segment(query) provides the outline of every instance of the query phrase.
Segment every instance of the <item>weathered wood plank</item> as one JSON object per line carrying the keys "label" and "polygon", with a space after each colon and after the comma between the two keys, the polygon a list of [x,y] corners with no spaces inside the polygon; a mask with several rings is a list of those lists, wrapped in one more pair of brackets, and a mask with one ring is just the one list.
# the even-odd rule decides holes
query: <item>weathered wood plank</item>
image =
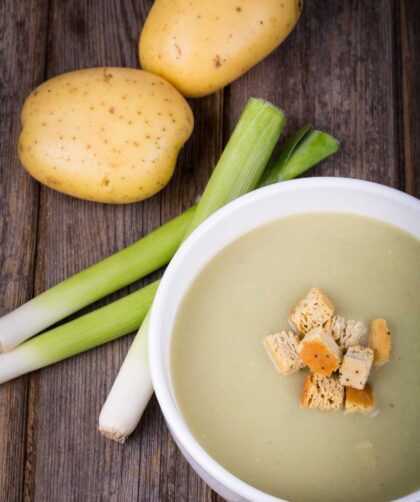
{"label": "weathered wood plank", "polygon": [[[147,501],[180,500],[178,493],[183,490],[187,500],[196,500],[196,493],[212,493],[190,469],[178,452],[176,464],[166,463],[163,452],[174,448],[155,399],[148,408],[140,428],[124,447],[101,437],[97,431],[97,417],[130,344],[128,338],[43,371],[32,377],[31,395],[33,426],[27,435],[32,471],[27,473],[29,491],[28,498],[41,501],[100,500],[143,500]],[[186,208],[200,194],[221,148],[222,94],[193,103],[196,125],[193,138],[182,153],[179,166],[170,185],[159,195],[143,203],[119,207],[87,203],[41,188],[39,240],[35,288],[39,292],[140,237]],[[82,67],[108,65],[137,67],[137,34],[152,2],[121,2],[117,0],[95,3],[81,0],[66,3],[57,1],[50,2],[47,77]]]}
{"label": "weathered wood plank", "polygon": [[404,148],[405,188],[408,193],[420,197],[420,91],[420,9],[420,2],[416,1],[402,0],[396,4],[400,9],[400,27],[402,63],[402,78],[403,118]]}
{"label": "weathered wood plank", "polygon": [[[20,109],[26,95],[32,87],[42,80],[44,72],[47,8],[47,0],[32,0],[24,3],[7,0],[0,2],[0,152],[0,316],[12,310],[28,299],[32,295],[38,203],[38,186],[21,168],[17,154],[17,140],[20,128],[19,119]],[[28,379],[23,378],[0,387],[0,499],[12,502],[22,500],[24,487],[25,443],[26,426],[28,419],[27,409]]]}

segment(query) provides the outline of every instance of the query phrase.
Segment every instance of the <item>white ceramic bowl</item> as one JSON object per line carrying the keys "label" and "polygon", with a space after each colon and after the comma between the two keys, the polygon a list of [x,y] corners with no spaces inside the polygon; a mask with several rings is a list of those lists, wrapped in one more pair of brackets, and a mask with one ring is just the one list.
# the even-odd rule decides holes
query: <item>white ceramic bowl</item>
{"label": "white ceramic bowl", "polygon": [[[221,466],[200,446],[189,430],[177,405],[171,380],[170,361],[170,344],[174,321],[183,298],[195,278],[208,262],[227,245],[249,231],[266,223],[289,215],[314,211],[324,211],[343,212],[368,216],[393,224],[420,239],[420,201],[399,191],[373,183],[342,178],[309,178],[286,182],[263,188],[239,198],[218,211],[195,230],[181,247],[166,270],[157,294],[151,314],[149,337],[149,356],[154,389],[167,423],[177,444],[192,467],[215,491],[230,501],[253,501],[264,502],[280,500],[244,483]],[[420,491],[399,500],[414,502],[420,501]]]}

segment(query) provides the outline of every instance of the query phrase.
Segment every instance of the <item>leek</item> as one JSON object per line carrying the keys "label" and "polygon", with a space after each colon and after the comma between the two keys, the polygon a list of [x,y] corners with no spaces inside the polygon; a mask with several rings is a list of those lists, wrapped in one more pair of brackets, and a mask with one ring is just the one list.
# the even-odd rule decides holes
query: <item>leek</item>
{"label": "leek", "polygon": [[[285,124],[285,117],[281,110],[262,100],[251,99],[246,106],[235,129],[210,178],[186,233],[186,237],[203,221],[218,209],[232,200],[256,188]],[[107,437],[122,442],[131,434],[139,422],[152,393],[148,363],[147,346],[149,313],[138,333],[129,351],[100,414],[99,421],[99,430]]]}
{"label": "leek", "polygon": [[0,319],[0,352],[7,352],[29,338],[73,313],[107,295],[142,278],[160,268],[168,263],[178,248],[183,238],[196,208],[194,206],[177,217],[140,240],[111,256],[69,278],[41,294]]}
{"label": "leek", "polygon": [[156,281],[136,292],[99,309],[46,332],[25,342],[11,352],[0,354],[0,384],[24,374],[57,362],[93,348],[136,330],[143,320],[151,306],[160,281]]}

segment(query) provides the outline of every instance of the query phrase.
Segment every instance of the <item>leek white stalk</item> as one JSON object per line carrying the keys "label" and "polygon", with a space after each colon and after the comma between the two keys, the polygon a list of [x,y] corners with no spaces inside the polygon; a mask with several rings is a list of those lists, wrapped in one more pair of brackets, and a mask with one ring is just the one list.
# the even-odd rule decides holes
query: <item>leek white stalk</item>
{"label": "leek white stalk", "polygon": [[0,319],[0,352],[10,351],[24,341],[73,313],[107,295],[130,284],[167,264],[178,248],[195,211],[194,206],[179,216],[128,247],[56,285]]}
{"label": "leek white stalk", "polygon": [[[285,117],[283,112],[264,100],[251,99],[246,106],[236,127],[218,162],[201,198],[196,211],[186,233],[186,237],[203,221],[218,209],[232,200],[256,188],[285,124]],[[116,379],[99,417],[99,430],[107,437],[122,442],[131,434],[139,422],[152,393],[149,371],[147,352],[148,322],[145,322],[140,329]]]}
{"label": "leek white stalk", "polygon": [[150,374],[148,358],[148,338],[147,334],[150,314],[150,310],[132,344],[99,416],[99,430],[107,438],[123,443],[136,427],[143,412],[153,394],[153,387]]}
{"label": "leek white stalk", "polygon": [[160,281],[156,281],[136,292],[88,314],[50,330],[25,342],[11,352],[0,354],[0,384],[24,374],[55,363],[132,332],[138,328],[145,317],[152,303]]}

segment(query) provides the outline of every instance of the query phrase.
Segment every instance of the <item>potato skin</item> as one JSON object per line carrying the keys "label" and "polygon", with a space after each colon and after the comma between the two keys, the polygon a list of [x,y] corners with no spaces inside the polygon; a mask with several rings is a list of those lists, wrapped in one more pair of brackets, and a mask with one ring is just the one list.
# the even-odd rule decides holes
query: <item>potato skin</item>
{"label": "potato skin", "polygon": [[159,77],[140,70],[121,68],[91,68],[64,74],[45,82],[31,93],[24,104],[21,117],[23,127],[19,140],[19,155],[22,163],[29,173],[40,182],[56,190],[79,198],[106,203],[128,203],[138,201],[151,196],[163,188],[172,175],[179,151],[192,132],[193,126],[193,115],[187,102],[173,86]]}
{"label": "potato skin", "polygon": [[143,69],[161,76],[178,88],[183,95],[190,97],[199,97],[215,92],[237,78],[268,55],[285,39],[299,19],[303,0],[156,0],[149,14],[142,31],[139,44],[140,63]]}

